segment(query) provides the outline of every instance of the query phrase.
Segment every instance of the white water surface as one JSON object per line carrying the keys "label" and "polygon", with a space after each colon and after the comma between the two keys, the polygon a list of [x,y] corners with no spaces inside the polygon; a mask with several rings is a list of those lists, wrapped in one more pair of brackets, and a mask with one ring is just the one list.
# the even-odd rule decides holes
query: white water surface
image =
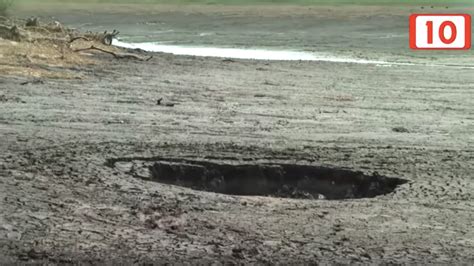
{"label": "white water surface", "polygon": [[132,49],[139,49],[151,52],[160,52],[178,55],[183,55],[209,57],[242,59],[257,60],[269,60],[292,61],[296,60],[309,61],[319,61],[341,63],[370,64],[387,67],[394,66],[418,66],[437,67],[474,68],[474,66],[431,64],[393,62],[378,60],[370,60],[338,56],[329,54],[287,50],[252,49],[232,48],[206,47],[191,46],[171,45],[163,44],[152,42],[134,43],[130,43],[119,40],[113,40],[113,45],[120,47]]}
{"label": "white water surface", "polygon": [[158,52],[169,53],[177,55],[184,55],[208,57],[230,58],[239,59],[270,60],[292,61],[296,60],[311,61],[321,61],[347,63],[372,64],[381,64],[386,65],[391,63],[383,61],[338,57],[308,52],[285,50],[252,49],[229,48],[207,47],[195,47],[191,46],[169,45],[151,42],[137,43],[129,43],[118,40],[114,40],[112,44],[123,48],[136,49],[140,49],[151,52]]}

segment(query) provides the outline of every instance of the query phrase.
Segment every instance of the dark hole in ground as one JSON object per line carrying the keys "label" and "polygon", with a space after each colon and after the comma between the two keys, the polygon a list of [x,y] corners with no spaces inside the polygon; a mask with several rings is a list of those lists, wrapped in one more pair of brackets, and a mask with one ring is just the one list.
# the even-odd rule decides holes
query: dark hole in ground
{"label": "dark hole in ground", "polygon": [[390,193],[398,186],[408,181],[403,179],[381,176],[377,174],[365,175],[361,172],[338,168],[306,165],[288,164],[243,164],[239,165],[214,163],[206,161],[172,160],[168,161],[164,160],[149,161],[131,160],[125,162],[116,160],[113,165],[137,177],[162,183],[187,187],[193,189],[232,195],[265,196],[314,199],[339,199],[368,198]]}

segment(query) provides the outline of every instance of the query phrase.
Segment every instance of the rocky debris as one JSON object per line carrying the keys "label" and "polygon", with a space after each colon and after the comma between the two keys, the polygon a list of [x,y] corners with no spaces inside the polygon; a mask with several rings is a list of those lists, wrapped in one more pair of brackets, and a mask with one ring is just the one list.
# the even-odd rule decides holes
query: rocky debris
{"label": "rocky debris", "polygon": [[26,23],[25,24],[26,27],[39,27],[40,25],[39,19],[35,17],[36,18],[31,18],[27,19]]}
{"label": "rocky debris", "polygon": [[21,41],[23,36],[22,35],[18,27],[16,26],[15,25],[10,27],[11,26],[0,25],[0,38],[1,38],[14,41]]}

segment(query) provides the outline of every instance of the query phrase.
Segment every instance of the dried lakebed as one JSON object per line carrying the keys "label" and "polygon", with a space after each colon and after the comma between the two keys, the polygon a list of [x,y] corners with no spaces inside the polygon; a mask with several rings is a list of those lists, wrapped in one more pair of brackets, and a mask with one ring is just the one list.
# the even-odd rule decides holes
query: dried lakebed
{"label": "dried lakebed", "polygon": [[[222,58],[157,54],[149,61],[115,60],[104,54],[96,56],[99,64],[63,70],[80,75],[83,79],[43,79],[42,83],[20,76],[0,76],[0,260],[5,263],[147,264],[211,264],[216,261],[233,264],[472,264],[474,244],[474,188],[473,91],[474,77],[470,69],[414,66],[380,67],[376,65],[311,61],[226,60]],[[272,40],[256,34],[240,34],[250,31],[239,24],[264,25],[280,30],[303,27],[312,31],[284,37],[280,42],[301,43],[312,47],[324,46],[334,54],[340,46],[351,56],[362,52],[368,58],[391,58],[409,53],[404,38],[367,39],[367,34],[405,34],[407,22],[403,14],[365,7],[354,10],[363,15],[349,20],[347,15],[355,13],[352,7],[337,7],[337,14],[324,8],[303,18],[286,6],[279,14],[265,17],[240,12],[241,16],[209,16],[205,13],[186,16],[181,9],[158,16],[154,13],[138,17],[127,10],[122,13],[95,14],[91,11],[62,15],[81,23],[88,21],[109,29],[128,27],[131,34],[144,28],[138,21],[163,20],[169,24],[195,28],[201,32],[215,26],[227,33],[221,39],[208,43],[209,47],[223,47],[245,36],[251,44]],[[346,198],[346,189],[333,200],[232,195],[210,192],[227,180],[229,167],[238,167],[264,180],[266,169],[278,176],[320,166],[329,167],[329,173],[349,168],[349,175],[361,172],[362,181],[373,176],[399,178],[409,181],[374,197]],[[416,54],[417,62],[459,64],[470,60],[470,52],[431,58],[431,54]],[[197,168],[196,177],[211,181],[204,187],[196,187],[192,180],[178,180],[189,187],[172,185],[182,174]],[[173,178],[166,183],[153,182],[165,173]],[[284,192],[292,197],[291,183]],[[156,105],[160,98],[171,105]],[[232,23],[215,23],[223,18]],[[208,4],[203,11],[217,8]],[[286,171],[295,165],[302,168]]]}
{"label": "dried lakebed", "polygon": [[[1,78],[3,96],[0,129],[2,133],[0,180],[2,225],[0,229],[1,253],[7,261],[26,260],[36,262],[72,261],[97,263],[114,257],[120,262],[210,262],[216,260],[235,263],[336,261],[341,263],[362,262],[466,262],[472,259],[473,184],[472,179],[473,151],[469,147],[472,72],[448,69],[442,72],[414,67],[380,68],[371,65],[318,62],[225,60],[156,54],[150,62],[120,61],[114,65],[105,54],[103,65],[85,68],[88,78],[81,80],[46,79],[43,83],[21,84],[29,80],[19,77]],[[236,192],[234,178],[243,178],[249,185]],[[174,106],[156,105],[160,97]],[[293,173],[300,183],[291,183]],[[384,177],[405,179],[406,183]]]}

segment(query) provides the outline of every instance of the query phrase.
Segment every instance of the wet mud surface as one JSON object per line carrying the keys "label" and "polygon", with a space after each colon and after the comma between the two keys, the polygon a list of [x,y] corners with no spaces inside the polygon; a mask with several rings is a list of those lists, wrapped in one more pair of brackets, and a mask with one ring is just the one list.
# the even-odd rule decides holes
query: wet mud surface
{"label": "wet mud surface", "polygon": [[[474,77],[470,69],[426,68],[411,66],[386,67],[322,62],[275,62],[215,59],[156,54],[151,61],[115,60],[103,55],[99,66],[79,67],[73,71],[84,74],[84,79],[50,79],[25,84],[27,77],[0,76],[0,258],[3,262],[92,263],[209,263],[215,261],[226,263],[306,263],[325,262],[348,263],[472,263],[474,243],[474,186],[473,91]],[[315,169],[347,169],[349,176],[342,178],[350,184],[360,178],[382,177],[401,178],[408,181],[375,197],[320,199],[230,195],[197,190],[193,181],[188,187],[150,181],[168,171],[167,178],[180,171],[169,170],[176,161],[185,173],[188,165],[226,172],[230,164],[247,170],[267,164],[286,169],[299,165],[311,172]]]}

